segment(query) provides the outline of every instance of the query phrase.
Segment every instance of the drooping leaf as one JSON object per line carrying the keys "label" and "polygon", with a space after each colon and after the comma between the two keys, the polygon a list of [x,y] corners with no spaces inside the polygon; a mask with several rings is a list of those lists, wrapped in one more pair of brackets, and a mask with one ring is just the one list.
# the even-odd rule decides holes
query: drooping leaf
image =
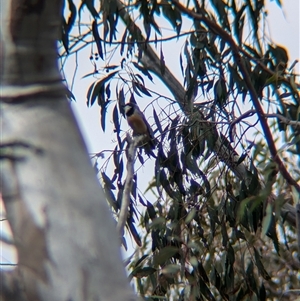
{"label": "drooping leaf", "polygon": [[82,0],[81,3],[79,10],[79,14],[84,5],[85,6],[87,7],[91,14],[95,19],[99,18],[99,16],[95,8],[94,4],[94,0]]}
{"label": "drooping leaf", "polygon": [[[105,132],[106,125],[106,121],[107,105],[110,103],[108,102],[104,102],[102,106],[101,104],[100,113],[100,117],[102,130]],[[99,102],[99,95],[98,97],[98,104]],[[101,95],[101,93],[98,94]]]}
{"label": "drooping leaf", "polygon": [[98,52],[99,55],[102,60],[104,59],[103,54],[102,46],[101,44],[101,40],[98,32],[97,23],[95,19],[92,24],[92,30],[93,36],[95,40]]}
{"label": "drooping leaf", "polygon": [[163,51],[161,46],[160,53],[160,70],[162,75],[164,75],[165,71],[165,63]]}
{"label": "drooping leaf", "polygon": [[89,106],[92,106],[99,95],[101,91],[101,98],[99,104],[102,108],[102,110],[105,103],[105,101],[103,97],[104,93],[104,87],[105,83],[111,79],[118,71],[114,71],[108,75],[92,85],[90,87],[87,94],[88,102]]}
{"label": "drooping leaf", "polygon": [[176,254],[179,250],[177,247],[167,246],[159,251],[158,253],[154,255],[153,259],[154,263],[154,265],[161,265],[166,263],[167,261],[168,260]]}
{"label": "drooping leaf", "polygon": [[135,87],[144,94],[150,97],[152,96],[151,94],[144,85],[138,82],[135,82]]}
{"label": "drooping leaf", "polygon": [[147,277],[148,276],[156,272],[156,269],[152,267],[148,266],[146,267],[138,267],[132,271],[131,275],[134,277],[139,278]]}
{"label": "drooping leaf", "polygon": [[271,223],[273,212],[272,204],[268,203],[265,211],[265,215],[263,219],[262,226],[262,236],[266,235],[269,229]]}
{"label": "drooping leaf", "polygon": [[228,98],[228,94],[226,86],[226,83],[224,79],[223,78],[219,78],[221,79],[217,80],[214,86],[214,92],[215,100],[219,107],[222,108],[226,103]]}
{"label": "drooping leaf", "polygon": [[[101,111],[104,112],[106,108],[107,103],[105,99],[105,86],[104,84],[99,86],[99,91],[97,95],[97,102],[100,107],[101,107]],[[90,104],[93,105],[93,104],[94,103]]]}
{"label": "drooping leaf", "polygon": [[148,201],[147,202],[147,211],[151,220],[153,221],[156,217],[156,213],[154,208],[152,204]]}
{"label": "drooping leaf", "polygon": [[226,4],[221,0],[212,0],[211,3],[215,9],[218,15],[220,23],[222,24],[222,27],[230,31],[230,28],[228,19],[228,15],[226,7]]}
{"label": "drooping leaf", "polygon": [[235,254],[232,246],[229,244],[227,248],[226,260],[225,265],[225,284],[227,288],[233,289],[234,285],[234,270]]}
{"label": "drooping leaf", "polygon": [[76,7],[73,2],[72,0],[68,0],[68,5],[70,13],[70,14],[67,21],[65,19],[63,15],[62,20],[62,41],[65,49],[68,54],[69,50],[69,34],[72,29],[75,22],[77,12]]}
{"label": "drooping leaf", "polygon": [[201,278],[204,282],[205,284],[209,285],[210,282],[206,272],[201,262],[198,262],[198,271]]}
{"label": "drooping leaf", "polygon": [[162,6],[162,12],[163,14],[167,19],[173,27],[177,31],[177,35],[179,35],[181,28],[182,23],[181,14],[176,7],[173,6],[169,3],[165,1],[164,0],[164,4]]}
{"label": "drooping leaf", "polygon": [[259,300],[262,301],[266,301],[266,296],[267,296],[265,287],[263,283],[262,283],[259,290]]}
{"label": "drooping leaf", "polygon": [[102,174],[101,172],[102,178],[104,182],[109,188],[109,189],[114,190],[117,188],[115,186],[110,179],[105,173],[106,172],[102,172]]}
{"label": "drooping leaf", "polygon": [[199,284],[200,288],[200,291],[201,293],[207,300],[212,301],[216,301],[216,300],[213,295],[212,293],[204,281],[200,278]]}
{"label": "drooping leaf", "polygon": [[153,107],[153,115],[155,123],[156,126],[159,132],[162,133],[162,129],[159,118],[158,117],[155,109]]}
{"label": "drooping leaf", "polygon": [[103,186],[106,198],[106,199],[111,206],[114,210],[116,212],[118,212],[119,208],[119,206],[116,200],[115,196],[112,191],[110,187],[109,186],[111,185],[104,184]]}
{"label": "drooping leaf", "polygon": [[260,257],[261,259],[261,257],[259,253],[255,247],[253,247],[254,252],[255,260],[256,265],[260,273],[265,280],[270,280],[271,278],[265,269],[262,263]]}
{"label": "drooping leaf", "polygon": [[[244,11],[245,10],[247,6],[244,4],[236,14],[234,19],[233,28],[234,32],[239,44],[241,45],[243,40],[242,37],[244,25],[245,18]],[[233,2],[235,2],[234,0]]]}
{"label": "drooping leaf", "polygon": [[113,119],[115,130],[118,134],[120,132],[120,128],[119,119],[117,106],[115,106],[113,112]]}
{"label": "drooping leaf", "polygon": [[153,78],[147,69],[141,66],[137,63],[136,62],[132,62],[135,67],[139,70],[153,82]]}
{"label": "drooping leaf", "polygon": [[68,0],[68,4],[70,12],[71,13],[68,19],[67,24],[67,32],[70,32],[75,22],[76,18],[77,11],[76,8],[75,3],[74,5],[73,0]]}
{"label": "drooping leaf", "polygon": [[137,245],[140,247],[142,246],[142,243],[139,235],[136,229],[136,228],[133,224],[133,223],[132,219],[127,218],[129,219],[127,219],[127,224],[129,228],[130,232],[134,239]]}

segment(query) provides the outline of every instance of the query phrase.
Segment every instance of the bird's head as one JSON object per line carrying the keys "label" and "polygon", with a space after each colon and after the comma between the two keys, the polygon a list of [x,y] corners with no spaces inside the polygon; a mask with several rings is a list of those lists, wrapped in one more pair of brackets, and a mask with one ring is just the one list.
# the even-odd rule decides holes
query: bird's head
{"label": "bird's head", "polygon": [[128,117],[134,114],[136,110],[139,111],[138,106],[133,103],[128,103],[123,106],[123,107],[126,117]]}

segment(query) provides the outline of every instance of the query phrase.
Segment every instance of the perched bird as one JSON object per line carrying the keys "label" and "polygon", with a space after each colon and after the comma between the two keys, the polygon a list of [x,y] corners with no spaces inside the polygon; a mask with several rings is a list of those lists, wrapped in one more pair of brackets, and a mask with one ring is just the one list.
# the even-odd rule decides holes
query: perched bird
{"label": "perched bird", "polygon": [[128,103],[123,106],[127,121],[130,127],[132,128],[133,132],[133,136],[137,136],[144,135],[145,139],[144,138],[138,146],[143,147],[148,155],[153,155],[151,156],[156,157],[152,151],[155,147],[156,143],[153,132],[151,128],[144,115],[136,104],[132,103]]}

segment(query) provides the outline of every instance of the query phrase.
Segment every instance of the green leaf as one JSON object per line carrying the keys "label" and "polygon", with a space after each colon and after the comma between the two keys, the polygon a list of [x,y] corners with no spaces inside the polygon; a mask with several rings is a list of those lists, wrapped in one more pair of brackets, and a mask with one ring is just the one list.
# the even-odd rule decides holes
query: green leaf
{"label": "green leaf", "polygon": [[128,219],[127,222],[127,224],[129,228],[130,232],[136,243],[140,248],[142,245],[140,237],[134,225],[133,226],[133,221],[130,219]]}
{"label": "green leaf", "polygon": [[91,14],[95,19],[98,18],[99,18],[99,16],[94,6],[94,0],[82,0],[79,10],[79,14],[81,10],[84,5],[87,7]]}
{"label": "green leaf", "polygon": [[104,59],[100,36],[99,36],[97,24],[96,20],[94,20],[92,24],[92,30],[93,36],[95,40],[98,52],[99,55],[102,60]]}
{"label": "green leaf", "polygon": [[163,268],[161,272],[164,274],[174,274],[178,273],[181,269],[181,266],[179,265],[174,264],[170,264],[168,265],[167,265]]}
{"label": "green leaf", "polygon": [[118,134],[120,132],[120,128],[119,119],[117,105],[115,105],[113,112],[113,120],[115,128],[115,130]]}
{"label": "green leaf", "polygon": [[68,3],[69,9],[71,13],[68,19],[67,24],[67,32],[69,33],[71,30],[75,22],[77,11],[76,12],[76,7],[73,2],[72,0],[68,0]]}
{"label": "green leaf", "polygon": [[179,35],[181,28],[182,23],[181,14],[176,7],[172,6],[171,4],[166,1],[164,1],[162,7],[162,12],[163,14],[177,32],[177,35]]}
{"label": "green leaf", "polygon": [[171,246],[167,246],[159,251],[158,253],[153,256],[153,259],[154,265],[164,265],[167,261],[168,260],[172,257],[177,253],[179,252],[179,249],[176,247]]}
{"label": "green leaf", "polygon": [[155,217],[150,225],[149,223],[149,228],[156,229],[160,229],[164,228],[165,222],[166,224],[166,219],[163,217],[156,217],[156,219]]}
{"label": "green leaf", "polygon": [[[105,86],[103,85],[101,85],[99,91],[97,95],[97,100],[98,104],[101,108],[101,112],[105,113],[107,102],[105,100]],[[93,103],[90,104],[93,105],[94,101]]]}
{"label": "green leaf", "polygon": [[103,172],[101,173],[102,177],[102,178],[104,182],[109,188],[109,189],[114,190],[116,189],[115,184],[114,186],[110,178]]}
{"label": "green leaf", "polygon": [[146,277],[156,272],[156,269],[148,266],[149,267],[139,267],[133,270],[131,274],[133,277],[140,278]]}
{"label": "green leaf", "polygon": [[198,271],[201,278],[208,286],[210,282],[209,283],[209,279],[203,266],[201,262],[198,262]]}
{"label": "green leaf", "polygon": [[255,292],[257,292],[258,291],[257,286],[257,285],[254,275],[254,266],[252,261],[251,260],[248,266],[246,271],[247,281],[247,285],[250,286],[251,290]]}
{"label": "green leaf", "polygon": [[[242,36],[244,25],[245,15],[243,14],[245,9],[247,6],[244,4],[241,8],[236,14],[235,18],[234,19],[233,27],[234,33],[240,45],[242,44]],[[234,0],[233,3],[235,2]]]}
{"label": "green leaf", "polygon": [[194,208],[192,208],[185,219],[185,223],[188,224],[192,221],[196,213],[196,209]]}
{"label": "green leaf", "polygon": [[143,68],[145,67],[139,65],[138,63],[134,62],[132,62],[134,66],[146,76],[153,82],[153,78],[146,68]]}
{"label": "green leaf", "polygon": [[150,92],[148,91],[144,85],[138,82],[135,82],[135,85],[137,88],[139,90],[144,94],[150,97],[152,96]]}
{"label": "green leaf", "polygon": [[216,300],[211,292],[208,287],[202,279],[200,277],[200,286],[199,284],[200,288],[200,291],[203,296],[205,296],[206,299],[210,301],[214,301]]}
{"label": "green leaf", "polygon": [[[88,102],[89,106],[92,106],[102,90],[103,94],[104,92],[104,84],[112,78],[118,71],[114,71],[107,76],[103,78],[99,81],[94,84],[95,85],[90,86],[88,93],[87,92]],[[104,99],[101,99],[99,104],[102,108],[103,110],[104,104]],[[92,90],[92,94],[91,92]]]}
{"label": "green leaf", "polygon": [[260,273],[265,280],[270,280],[271,278],[270,276],[265,269],[262,263],[260,258],[261,258],[260,254],[259,253],[255,247],[253,247],[254,251],[255,261],[257,267]]}
{"label": "green leaf", "polygon": [[264,285],[262,282],[259,292],[259,300],[261,301],[265,301],[266,299],[266,290]]}
{"label": "green leaf", "polygon": [[125,115],[123,107],[125,104],[125,97],[124,93],[123,88],[119,91],[118,96],[118,101],[119,107],[121,114]]}
{"label": "green leaf", "polygon": [[267,233],[269,229],[271,223],[273,212],[272,204],[268,203],[265,211],[265,215],[263,219],[262,226],[262,231],[261,236],[264,237]]}
{"label": "green leaf", "polygon": [[147,211],[151,220],[153,221],[156,217],[156,212],[153,205],[148,201],[147,202]]}
{"label": "green leaf", "polygon": [[103,185],[106,198],[106,199],[111,206],[114,210],[116,212],[120,211],[119,210],[119,207],[114,194],[113,193],[110,187],[108,187],[110,186],[105,184]]}
{"label": "green leaf", "polygon": [[149,256],[150,255],[146,254],[142,256],[136,263],[134,267],[140,266],[139,265],[143,260]]}
{"label": "green leaf", "polygon": [[161,124],[155,109],[153,107],[153,115],[155,123],[156,126],[159,132],[162,133],[163,130],[162,129]]}
{"label": "green leaf", "polygon": [[228,98],[228,94],[226,86],[226,83],[224,79],[220,78],[220,79],[216,81],[214,88],[214,94],[215,100],[219,107],[222,108],[226,103]]}
{"label": "green leaf", "polygon": [[120,54],[122,57],[124,50],[124,48],[126,44],[125,40],[126,42],[127,32],[128,32],[126,28],[125,30],[121,40]]}
{"label": "green leaf", "polygon": [[[108,102],[104,102],[103,106],[102,104],[101,107],[100,111],[101,119],[101,126],[104,132],[105,130],[105,125],[107,109]],[[98,104],[99,102],[99,101],[101,93],[99,93],[98,98]]]}
{"label": "green leaf", "polygon": [[226,8],[226,4],[221,0],[211,0],[211,3],[215,9],[218,15],[220,23],[222,24],[222,27],[228,30],[230,30],[230,28],[228,18],[228,11]]}
{"label": "green leaf", "polygon": [[86,97],[87,97],[87,106],[90,106],[90,99],[93,89],[94,91],[94,87],[96,83],[95,81],[94,83],[92,83],[88,90]]}

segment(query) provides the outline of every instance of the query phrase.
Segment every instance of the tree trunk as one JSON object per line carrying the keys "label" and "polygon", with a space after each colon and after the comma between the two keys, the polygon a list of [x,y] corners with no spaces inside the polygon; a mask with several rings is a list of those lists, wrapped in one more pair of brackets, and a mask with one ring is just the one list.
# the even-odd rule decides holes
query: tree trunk
{"label": "tree trunk", "polygon": [[137,300],[129,286],[121,259],[117,234],[101,188],[92,167],[81,135],[65,95],[66,91],[62,84],[57,65],[56,43],[59,38],[62,1],[1,0],[0,5],[2,12],[0,57],[1,67],[1,125],[2,132],[1,143],[1,191],[7,215],[13,234],[14,243],[18,253],[18,268],[12,272],[1,272],[1,300],[31,300],[67,300],[77,301],[88,300]]}

